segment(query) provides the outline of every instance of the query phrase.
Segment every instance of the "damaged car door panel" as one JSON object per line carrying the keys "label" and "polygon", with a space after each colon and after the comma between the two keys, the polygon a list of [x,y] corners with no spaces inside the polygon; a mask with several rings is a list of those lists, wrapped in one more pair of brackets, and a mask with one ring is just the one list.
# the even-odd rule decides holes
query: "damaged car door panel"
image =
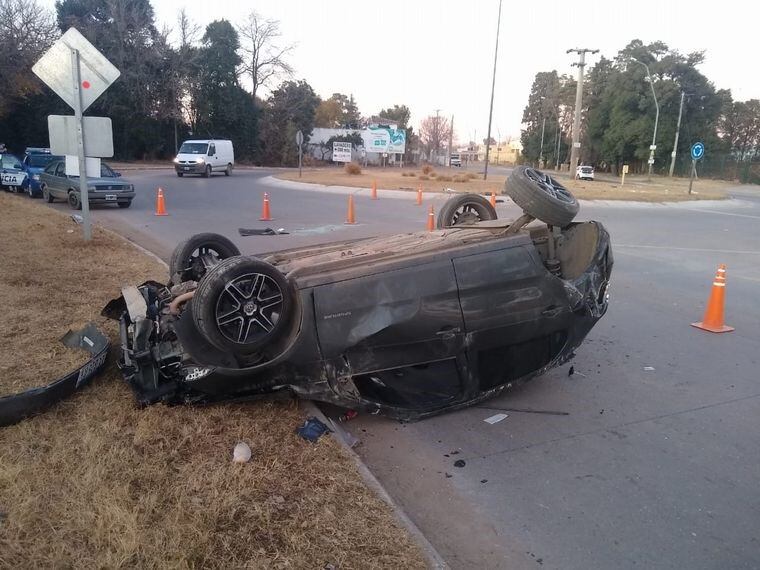
{"label": "damaged car door panel", "polygon": [[[128,289],[104,309],[104,314],[120,321],[122,352],[119,364],[141,403],[201,403],[289,394],[401,419],[415,419],[471,404],[519,384],[571,358],[591,328],[606,311],[612,262],[609,235],[599,222],[570,222],[561,227],[538,223],[526,225],[534,216],[528,209],[517,225],[480,220],[428,232],[388,236],[299,248],[256,256],[242,256],[231,243],[222,254],[206,255],[203,240],[184,242],[182,254],[172,257],[192,262],[194,246],[204,257],[203,271],[180,283],[148,283]],[[537,171],[530,174],[544,185],[535,191],[555,193],[560,184]],[[574,216],[577,207],[568,215],[568,195],[555,214]],[[169,269],[174,279],[190,274],[179,265]]]}

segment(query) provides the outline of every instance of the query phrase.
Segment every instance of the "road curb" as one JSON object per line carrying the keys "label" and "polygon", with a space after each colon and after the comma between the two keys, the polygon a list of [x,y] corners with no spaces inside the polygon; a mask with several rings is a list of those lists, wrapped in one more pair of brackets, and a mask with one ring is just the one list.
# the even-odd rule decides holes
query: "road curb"
{"label": "road curb", "polygon": [[[331,432],[331,437],[341,445],[346,452],[353,460],[365,484],[382,500],[392,509],[397,520],[409,533],[421,549],[431,569],[449,570],[450,567],[413,521],[408,516],[400,505],[396,503],[387,491],[366,465],[361,458],[338,434]],[[315,416],[326,425],[330,426],[330,421],[312,400],[300,400],[308,414]]]}

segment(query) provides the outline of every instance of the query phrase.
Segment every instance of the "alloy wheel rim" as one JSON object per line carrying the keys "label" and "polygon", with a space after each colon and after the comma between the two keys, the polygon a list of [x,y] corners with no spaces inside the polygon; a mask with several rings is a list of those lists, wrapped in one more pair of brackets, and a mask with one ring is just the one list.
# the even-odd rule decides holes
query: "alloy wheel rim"
{"label": "alloy wheel rim", "polygon": [[228,340],[238,344],[250,344],[262,339],[271,333],[281,318],[284,302],[284,296],[280,287],[272,277],[261,273],[249,273],[234,279],[226,284],[217,301],[215,316],[217,326],[221,334]]}
{"label": "alloy wheel rim", "polygon": [[554,179],[547,175],[528,167],[525,171],[527,177],[534,182],[547,194],[562,202],[569,203],[574,203],[575,200],[572,194],[563,186]]}

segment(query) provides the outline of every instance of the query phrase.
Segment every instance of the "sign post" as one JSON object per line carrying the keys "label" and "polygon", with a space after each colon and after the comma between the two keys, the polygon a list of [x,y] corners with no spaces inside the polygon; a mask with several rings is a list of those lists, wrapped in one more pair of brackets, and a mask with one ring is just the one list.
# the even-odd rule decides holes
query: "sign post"
{"label": "sign post", "polygon": [[302,154],[303,136],[303,132],[299,129],[296,134],[296,142],[298,147],[299,153],[299,179],[302,175]]}
{"label": "sign post", "polygon": [[625,179],[625,175],[628,173],[629,165],[625,164],[622,168],[622,175],[621,186],[624,186]]}
{"label": "sign post", "polygon": [[705,149],[705,145],[701,142],[697,142],[692,145],[691,150],[692,166],[690,178],[688,194],[691,195],[692,193],[692,187],[694,178],[696,174],[696,162],[704,157]]}
{"label": "sign post", "polygon": [[[73,27],[68,29],[33,66],[32,71],[74,110],[74,122],[63,121],[63,133],[59,133],[55,146],[61,141],[75,140],[83,223],[84,237],[86,241],[91,240],[91,224],[89,206],[85,147],[86,141],[83,120],[83,113],[120,75],[120,71],[80,33]],[[108,145],[94,144],[92,151],[97,156],[112,155],[112,139]],[[66,133],[67,128],[73,128],[76,133]]]}

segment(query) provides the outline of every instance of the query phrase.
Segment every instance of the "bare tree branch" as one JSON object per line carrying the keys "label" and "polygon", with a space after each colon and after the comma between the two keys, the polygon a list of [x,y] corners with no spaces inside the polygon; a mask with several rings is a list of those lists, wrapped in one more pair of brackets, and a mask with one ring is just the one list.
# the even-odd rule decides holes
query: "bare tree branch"
{"label": "bare tree branch", "polygon": [[260,88],[265,87],[274,78],[282,75],[287,76],[292,75],[293,69],[286,59],[288,55],[294,48],[295,44],[279,47],[276,40],[281,37],[280,24],[277,20],[264,19],[254,11],[249,14],[246,21],[237,28],[241,39],[242,62],[241,73],[252,80],[252,96],[255,98]]}

